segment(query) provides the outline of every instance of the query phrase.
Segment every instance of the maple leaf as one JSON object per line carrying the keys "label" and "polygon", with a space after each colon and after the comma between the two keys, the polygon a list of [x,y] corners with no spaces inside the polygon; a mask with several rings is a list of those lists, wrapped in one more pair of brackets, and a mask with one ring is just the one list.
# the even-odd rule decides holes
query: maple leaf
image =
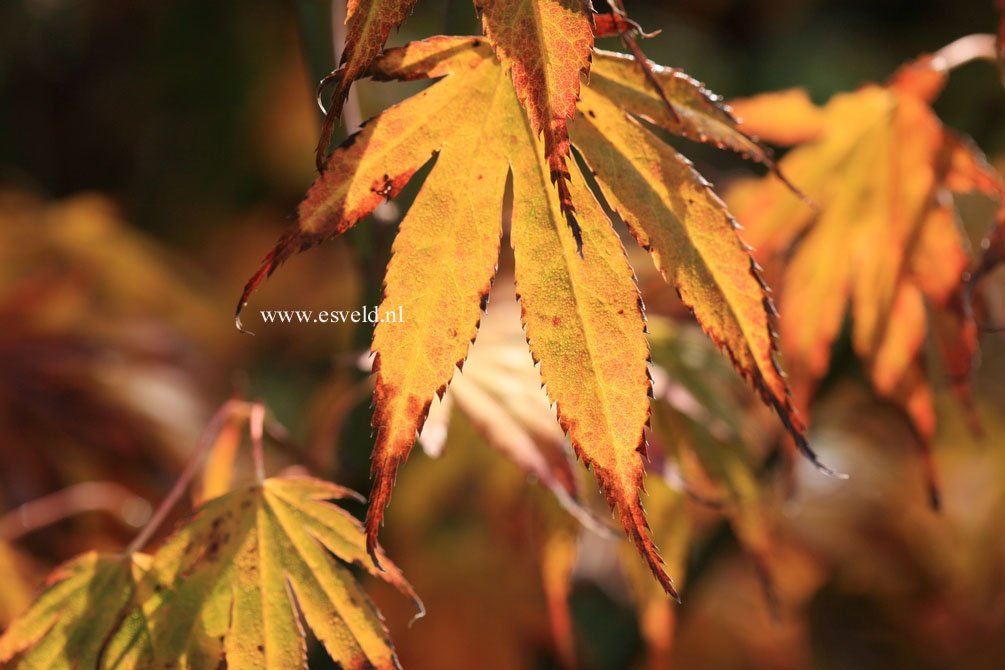
{"label": "maple leaf", "polygon": [[351,85],[370,65],[383,47],[392,30],[403,22],[414,6],[415,0],[348,0],[346,7],[346,17],[347,31],[339,68],[320,83],[319,92],[330,81],[334,86],[316,150],[316,161],[318,172],[323,171],[335,122],[339,119]]}
{"label": "maple leaf", "polygon": [[50,575],[45,589],[26,612],[16,619],[0,638],[0,662],[7,663],[17,657],[15,668],[55,670],[98,667],[104,645],[121,620],[139,581],[150,566],[150,557],[145,555],[117,556],[88,552],[66,562]]}
{"label": "maple leaf", "polygon": [[865,363],[875,391],[900,405],[909,416],[921,440],[933,505],[938,501],[929,449],[935,422],[931,387],[924,370],[923,351],[927,320],[925,302],[933,310],[950,377],[965,397],[970,363],[977,346],[976,328],[968,312],[963,277],[972,264],[965,241],[958,229],[952,193],[978,191],[999,199],[1004,192],[999,178],[972,143],[943,127],[928,105],[942,88],[945,78],[926,57],[903,67],[887,85],[867,85],[852,93],[835,95],[818,113],[809,109],[805,97],[795,93],[774,94],[775,118],[757,111],[766,108],[755,99],[735,106],[752,113],[742,126],[756,135],[781,138],[775,132],[777,119],[800,118],[804,129],[817,125],[817,139],[788,153],[780,165],[820,208],[808,207],[771,179],[739,183],[728,199],[761,263],[791,253],[784,272],[780,325],[781,340],[798,406],[806,407],[816,384],[829,367],[830,349],[847,311],[852,315],[852,346]]}
{"label": "maple leaf", "polygon": [[[285,259],[355,225],[385,199],[396,195],[432,155],[436,161],[399,229],[385,279],[380,313],[402,312],[404,323],[382,320],[375,329],[374,485],[367,517],[368,543],[373,548],[398,465],[409,453],[435,394],[442,394],[477,333],[481,307],[494,275],[503,222],[503,194],[510,177],[513,191],[511,241],[526,338],[550,398],[578,456],[593,469],[612,508],[667,592],[674,592],[650,538],[639,498],[645,449],[643,429],[649,415],[646,329],[641,302],[621,241],[577,166],[561,179],[576,204],[577,230],[569,226],[566,201],[553,184],[555,152],[541,151],[533,106],[526,113],[506,69],[493,57],[491,44],[480,38],[436,37],[385,52],[368,71],[376,80],[440,78],[433,86],[384,111],[334,152],[328,166],[300,205],[297,225],[282,237],[244,289],[237,312],[257,285]],[[653,67],[660,92],[630,57],[595,50],[589,86],[582,88],[578,115],[566,126],[608,201],[625,217],[634,236],[651,251],[666,279],[677,288],[705,330],[774,409],[805,453],[815,460],[804,439],[802,425],[788,400],[786,384],[773,360],[768,296],[724,206],[688,162],[637,121],[638,116],[679,135],[729,148],[773,166],[769,152],[737,129],[734,119],[701,85],[677,71]],[[661,100],[672,99],[675,114]]]}
{"label": "maple leaf", "polygon": [[585,516],[578,503],[579,492],[565,435],[558,424],[555,411],[541,385],[540,376],[531,357],[521,325],[519,305],[516,300],[511,276],[495,280],[490,301],[491,307],[479,324],[478,337],[469,350],[463,370],[455,372],[442,399],[433,403],[418,439],[428,454],[438,457],[447,438],[451,414],[455,410],[463,412],[487,442],[552,491],[565,508],[588,524],[597,522]]}
{"label": "maple leaf", "polygon": [[396,668],[397,661],[381,619],[349,570],[340,561],[359,566],[393,585],[422,606],[396,567],[382,555],[383,573],[368,561],[361,525],[347,512],[325,501],[359,497],[353,492],[325,481],[306,478],[272,478],[207,502],[187,525],[178,530],[154,555],[148,574],[137,588],[141,603],[129,612],[105,649],[104,660],[107,667],[124,668],[172,667],[217,668],[224,658],[228,668],[296,668],[306,664],[306,646],[298,612],[331,657],[345,668]]}
{"label": "maple leaf", "polygon": [[588,74],[594,39],[591,18],[592,8],[589,0],[475,0],[475,7],[481,13],[484,31],[504,69],[510,72],[517,97],[526,110],[534,134],[543,136],[545,153],[552,181],[558,189],[561,210],[577,242],[578,251],[582,252],[582,232],[574,216],[575,209],[569,183],[570,177],[567,161],[570,149],[567,121],[574,116],[579,95],[581,74]]}

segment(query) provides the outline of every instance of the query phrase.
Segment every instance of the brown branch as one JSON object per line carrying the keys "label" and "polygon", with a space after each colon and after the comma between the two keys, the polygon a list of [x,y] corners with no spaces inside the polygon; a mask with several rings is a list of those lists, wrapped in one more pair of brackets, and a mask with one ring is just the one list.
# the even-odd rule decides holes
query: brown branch
{"label": "brown branch", "polygon": [[127,555],[134,553],[143,547],[149,540],[181,497],[196,473],[204,457],[214,443],[215,439],[225,422],[233,416],[248,412],[248,403],[236,400],[229,400],[220,407],[214,415],[200,437],[196,447],[182,472],[169,492],[146,525],[123,552]]}
{"label": "brown branch", "polygon": [[0,541],[9,542],[29,533],[77,514],[94,511],[106,512],[117,517],[126,524],[138,526],[140,523],[131,523],[127,517],[127,506],[139,502],[148,505],[147,501],[120,484],[113,482],[95,481],[76,484],[24,504],[0,516]]}

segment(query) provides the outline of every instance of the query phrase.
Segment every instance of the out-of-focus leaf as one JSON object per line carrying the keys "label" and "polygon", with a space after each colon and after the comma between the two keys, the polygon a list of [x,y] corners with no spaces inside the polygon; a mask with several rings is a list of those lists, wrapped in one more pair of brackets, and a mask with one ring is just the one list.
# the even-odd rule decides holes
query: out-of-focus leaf
{"label": "out-of-focus leaf", "polygon": [[[541,550],[541,561],[542,581],[547,600],[552,633],[563,664],[570,669],[576,666],[574,632],[568,605],[571,579],[576,556],[576,543],[574,535],[567,532],[555,532],[545,541]],[[648,574],[644,577],[647,584],[653,584]],[[632,563],[637,566],[637,562],[632,555]],[[661,588],[660,595],[664,596]]]}
{"label": "out-of-focus leaf", "polygon": [[[689,548],[692,540],[692,522],[686,506],[684,494],[669,487],[659,474],[651,473],[646,477],[647,510],[652,522],[654,540],[667,563],[667,568],[670,573],[677,575],[678,588],[682,588]],[[621,558],[637,607],[641,635],[646,644],[649,668],[666,667],[669,662],[676,624],[675,606],[660,592],[637,566],[637,562],[627,560],[626,552],[622,549]]]}
{"label": "out-of-focus leaf", "polygon": [[98,667],[105,644],[121,620],[133,597],[137,584],[151,564],[147,555],[117,556],[89,552],[67,562],[50,575],[46,588],[28,610],[12,623],[0,639],[0,661],[6,663],[16,658],[11,668],[56,670]]}
{"label": "out-of-focus leaf", "polygon": [[5,542],[0,542],[0,574],[5,575],[4,589],[0,589],[0,627],[5,629],[15,617],[27,609],[34,595],[33,591],[42,575],[38,574],[38,568],[35,563],[28,555]]}
{"label": "out-of-focus leaf", "polygon": [[396,504],[389,507],[384,539],[401,557],[401,565],[428,606],[428,615],[414,626],[405,627],[410,607],[387,588],[373,594],[378,606],[387,617],[403,666],[478,667],[486,663],[501,670],[518,670],[538,663],[561,662],[563,641],[555,638],[550,607],[549,592],[561,589],[561,583],[546,588],[543,560],[551,539],[576,532],[578,524],[557,503],[552,493],[527,481],[526,473],[496,449],[487,448],[481,435],[463,412],[453,411],[442,455],[432,460],[421,453],[414,456],[408,468],[402,470],[396,490]]}
{"label": "out-of-focus leaf", "polygon": [[[865,364],[875,390],[900,405],[911,418],[927,455],[935,424],[931,389],[922,358],[927,325],[926,304],[935,312],[956,311],[954,334],[941,333],[944,342],[953,342],[952,376],[963,391],[977,342],[967,312],[960,309],[964,274],[971,264],[966,243],[957,227],[952,192],[976,190],[999,199],[1004,192],[1000,179],[971,143],[943,127],[928,106],[941,87],[945,75],[932,69],[927,58],[902,67],[887,86],[867,85],[854,93],[836,95],[820,112],[825,126],[819,140],[789,152],[780,165],[819,207],[808,207],[771,179],[739,184],[730,202],[761,262],[766,264],[791,253],[784,271],[779,330],[797,404],[805,409],[816,385],[829,367],[831,346],[848,311],[852,318],[852,346]],[[928,485],[933,503],[938,501],[933,474]],[[790,96],[775,100],[780,107],[794,104]]]}
{"label": "out-of-focus leaf", "polygon": [[[113,479],[133,490],[157,491],[163,485],[158,466],[172,471],[191,447],[206,412],[202,390],[221,381],[224,353],[221,343],[227,325],[221,324],[211,290],[206,290],[181,261],[123,222],[109,199],[96,195],[82,195],[51,203],[24,192],[4,191],[0,193],[0,434],[0,488],[7,505],[14,507],[83,480]],[[86,539],[79,527],[51,530],[58,557],[89,549],[120,546],[121,538],[96,531]]]}
{"label": "out-of-focus leaf", "polygon": [[224,494],[230,489],[238,450],[241,444],[243,417],[231,416],[221,428],[207,456],[203,472],[201,489],[194,498],[194,505],[198,506],[204,502]]}
{"label": "out-of-focus leaf", "polygon": [[514,297],[512,280],[509,276],[496,279],[489,303],[491,307],[482,319],[477,340],[471,347],[463,369],[455,373],[442,400],[434,402],[418,439],[429,454],[438,456],[446,439],[451,410],[462,411],[486,441],[555,493],[564,504],[573,504],[579,493],[570,457],[571,453],[530,354],[520,322],[520,308]]}
{"label": "out-of-focus leaf", "polygon": [[749,135],[768,142],[781,145],[794,145],[818,139],[825,130],[825,117],[821,109],[813,104],[805,90],[801,89],[791,89],[783,91],[763,94],[750,98],[731,100],[728,106],[739,122],[739,128]]}

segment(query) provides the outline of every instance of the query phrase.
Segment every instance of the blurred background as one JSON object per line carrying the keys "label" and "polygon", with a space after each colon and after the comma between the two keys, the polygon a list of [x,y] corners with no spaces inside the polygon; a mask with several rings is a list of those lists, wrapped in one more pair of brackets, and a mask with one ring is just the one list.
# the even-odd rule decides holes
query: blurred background
{"label": "blurred background", "polygon": [[[255,338],[236,332],[231,315],[245,281],[285,227],[314,176],[313,153],[320,122],[313,89],[333,65],[332,4],[325,0],[136,3],[123,0],[7,0],[0,5],[0,516],[0,627],[24,608],[51,567],[86,549],[120,550],[167,492],[213,411],[229,397],[261,398],[290,433],[269,444],[270,471],[296,466],[361,491],[368,491],[370,386],[362,359],[372,334],[363,326],[262,324],[258,309],[347,309],[376,304],[394,232],[423,176],[348,234],[292,260],[254,295],[244,317]],[[899,411],[874,397],[846,340],[841,340],[814,408],[812,442],[824,459],[852,475],[843,483],[797,467],[794,495],[779,466],[777,424],[694,327],[644,256],[630,252],[649,311],[657,390],[651,436],[655,461],[646,504],[658,543],[683,594],[683,607],[666,600],[611,525],[590,474],[572,462],[537,387],[505,277],[513,261],[505,241],[497,290],[465,380],[436,405],[422,441],[399,476],[382,541],[428,605],[428,616],[408,628],[412,605],[381,585],[371,585],[406,668],[891,668],[999,668],[1005,660],[1005,335],[986,333],[975,388],[984,437],[969,432],[965,414],[938,382],[936,461],[942,475],[944,511],[934,514],[926,504],[912,431]],[[802,85],[820,105],[834,93],[886,78],[903,62],[969,33],[996,30],[993,0],[627,0],[631,18],[661,35],[642,44],[649,58],[684,70],[727,98]],[[955,71],[934,109],[946,124],[971,136],[998,167],[1005,166],[1005,94],[994,66],[974,62]],[[431,35],[479,32],[469,0],[422,0],[390,45]],[[734,178],[760,173],[735,156],[683,142],[680,146],[721,193]],[[356,120],[368,118],[421,86],[362,81],[350,103]],[[92,486],[60,499],[66,519],[25,524],[18,507],[81,483]],[[311,667],[330,667],[315,647]]]}

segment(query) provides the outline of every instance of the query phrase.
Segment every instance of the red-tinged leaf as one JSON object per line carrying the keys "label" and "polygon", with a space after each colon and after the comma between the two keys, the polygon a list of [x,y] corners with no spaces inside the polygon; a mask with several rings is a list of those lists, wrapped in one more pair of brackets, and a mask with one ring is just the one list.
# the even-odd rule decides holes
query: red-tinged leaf
{"label": "red-tinged leaf", "polygon": [[623,527],[667,592],[677,596],[649,534],[639,495],[643,482],[644,427],[649,415],[648,393],[650,386],[646,364],[648,349],[640,298],[623,247],[605,215],[579,175],[574,175],[570,185],[579,205],[583,255],[564,220],[561,204],[547,186],[549,165],[534,155],[534,142],[520,146],[524,153],[513,157],[514,210],[511,237],[516,262],[515,277],[527,339],[535,359],[540,362],[542,380],[579,457],[592,468],[610,505],[616,509]]}
{"label": "red-tinged leaf", "polygon": [[502,198],[508,171],[508,141],[499,142],[498,131],[521,124],[519,109],[512,105],[512,88],[492,62],[486,59],[484,85],[475,86],[483,98],[478,124],[460,124],[439,154],[431,172],[400,227],[384,281],[384,295],[378,314],[402,314],[401,322],[383,320],[376,326],[372,347],[376,378],[375,403],[372,424],[376,434],[372,465],[374,484],[367,516],[368,546],[373,548],[398,465],[407,456],[424,421],[434,394],[442,395],[457,366],[461,365],[476,335],[483,302],[487,297],[495,271],[502,229]]}
{"label": "red-tinged leaf", "polygon": [[341,112],[352,83],[365,72],[380,52],[391,31],[402,23],[411,11],[416,0],[348,0],[346,11],[347,32],[339,69],[330,78],[334,87],[316,151],[317,171],[323,171],[334,124],[341,116]]}
{"label": "red-tinged leaf", "polygon": [[966,287],[962,286],[950,296],[942,309],[932,310],[930,326],[944,371],[951,389],[965,409],[970,429],[976,436],[984,433],[982,423],[974,402],[972,390],[972,377],[974,361],[979,349],[979,333],[966,292]]}
{"label": "red-tinged leaf", "polygon": [[593,16],[593,30],[594,36],[599,38],[610,37],[618,37],[627,33],[636,32],[641,32],[639,25],[632,21],[626,17],[616,13],[602,13]]}
{"label": "red-tinged leaf", "polygon": [[[512,241],[516,258],[515,278],[523,301],[525,327],[532,354],[541,364],[541,377],[576,453],[594,470],[608,501],[661,584],[671,593],[673,588],[650,537],[639,498],[642,473],[643,429],[648,416],[646,350],[641,304],[621,242],[574,161],[561,160],[569,175],[558,180],[567,193],[554,187],[555,156],[568,154],[567,120],[572,112],[555,115],[554,89],[532,88],[530,84],[578,77],[583,68],[565,58],[547,62],[504,41],[517,37],[502,4],[486,8],[486,22],[509,69],[494,59],[487,39],[434,38],[385,52],[369,70],[376,79],[444,77],[440,82],[373,119],[351,143],[338,150],[300,208],[298,226],[285,236],[250,282],[242,299],[283,259],[355,224],[385,196],[393,195],[433,153],[439,154],[395,245],[381,311],[402,313],[401,323],[380,323],[372,347],[379,354],[375,420],[374,489],[367,521],[368,544],[373,547],[398,464],[406,457],[431,403],[464,358],[478,320],[478,306],[493,273],[491,258],[499,237],[506,169],[513,177]],[[717,337],[810,455],[797,418],[786,403],[784,382],[771,362],[767,318],[768,302],[727,216],[689,166],[674,154],[665,157],[694,196],[707,201],[693,231],[669,233],[662,248],[666,272],[698,300],[714,302],[699,306],[707,331]],[[681,97],[681,109],[691,109],[690,128],[706,124],[727,141],[760,151],[702,89],[674,74],[665,92]],[[645,90],[645,76],[630,59],[621,59],[628,70],[608,72],[606,89],[596,93],[618,112],[608,118],[615,135],[639,133],[638,123],[610,92],[624,74],[668,116],[658,93]],[[673,256],[713,263],[712,280],[723,284],[708,292],[700,285],[709,268],[696,268],[697,278],[669,261]],[[640,183],[611,181],[612,199],[631,202]],[[548,17],[571,20],[578,15],[543,2]],[[519,22],[534,19],[536,8],[516,4],[514,16]],[[571,225],[570,198],[581,207],[582,227]],[[542,151],[541,133],[547,150],[561,137],[565,152]],[[664,167],[648,162],[638,167],[662,176]],[[550,31],[538,47],[554,48]],[[560,43],[566,57],[579,46]],[[533,457],[521,465],[540,468]],[[730,257],[741,264],[727,272]]]}
{"label": "red-tinged leaf", "polygon": [[944,88],[947,81],[947,73],[941,66],[937,66],[931,55],[924,55],[899,68],[886,84],[889,89],[905,95],[911,96],[930,104],[935,100]]}
{"label": "red-tinged leaf", "polygon": [[[952,374],[966,378],[976,345],[975,327],[967,309],[956,302],[963,298],[963,278],[971,262],[957,222],[951,192],[975,190],[1000,198],[1000,179],[971,145],[943,128],[927,104],[943,83],[944,73],[931,70],[928,58],[904,67],[886,87],[868,85],[854,93],[835,96],[822,110],[823,131],[818,141],[791,151],[780,164],[819,207],[815,212],[772,181],[743,184],[732,203],[761,261],[792,255],[784,271],[779,331],[798,406],[807,407],[816,383],[828,370],[831,346],[848,311],[852,318],[852,346],[865,363],[875,390],[904,408],[920,438],[932,501],[938,500],[930,450],[935,421],[931,387],[923,365],[923,345],[929,328],[926,304],[940,317],[946,312],[957,342],[940,345]],[[968,397],[964,386],[959,387],[961,398]]]}
{"label": "red-tinged leaf", "polygon": [[591,87],[583,90],[582,112],[571,125],[573,140],[596,177],[610,205],[622,216],[639,245],[651,252],[658,269],[679,294],[712,340],[726,353],[739,373],[751,382],[767,404],[775,409],[803,452],[817,463],[802,434],[802,424],[788,398],[788,387],[774,359],[775,347],[769,322],[770,298],[725,206],[687,160]]}
{"label": "red-tinged leaf", "polygon": [[574,234],[578,245],[582,247],[578,225],[574,217],[575,208],[568,184],[570,178],[567,162],[569,151],[567,121],[574,116],[579,95],[581,74],[589,72],[593,39],[590,0],[475,0],[475,6],[482,16],[483,29],[504,69],[510,72],[517,97],[526,110],[535,134],[544,137],[544,152],[548,162],[551,181],[558,190],[563,215]]}
{"label": "red-tinged leaf", "polygon": [[246,285],[238,306],[238,314],[252,291],[286,259],[350,228],[373,211],[378,204],[398,194],[414,173],[436,153],[458,128],[463,128],[472,107],[489,92],[495,83],[485,76],[486,68],[493,68],[486,45],[471,47],[472,41],[453,38],[434,38],[402,50],[393,50],[374,64],[374,77],[406,79],[443,76],[443,80],[428,89],[386,110],[333,152],[327,169],[311,188],[298,209],[297,225],[281,238]]}

